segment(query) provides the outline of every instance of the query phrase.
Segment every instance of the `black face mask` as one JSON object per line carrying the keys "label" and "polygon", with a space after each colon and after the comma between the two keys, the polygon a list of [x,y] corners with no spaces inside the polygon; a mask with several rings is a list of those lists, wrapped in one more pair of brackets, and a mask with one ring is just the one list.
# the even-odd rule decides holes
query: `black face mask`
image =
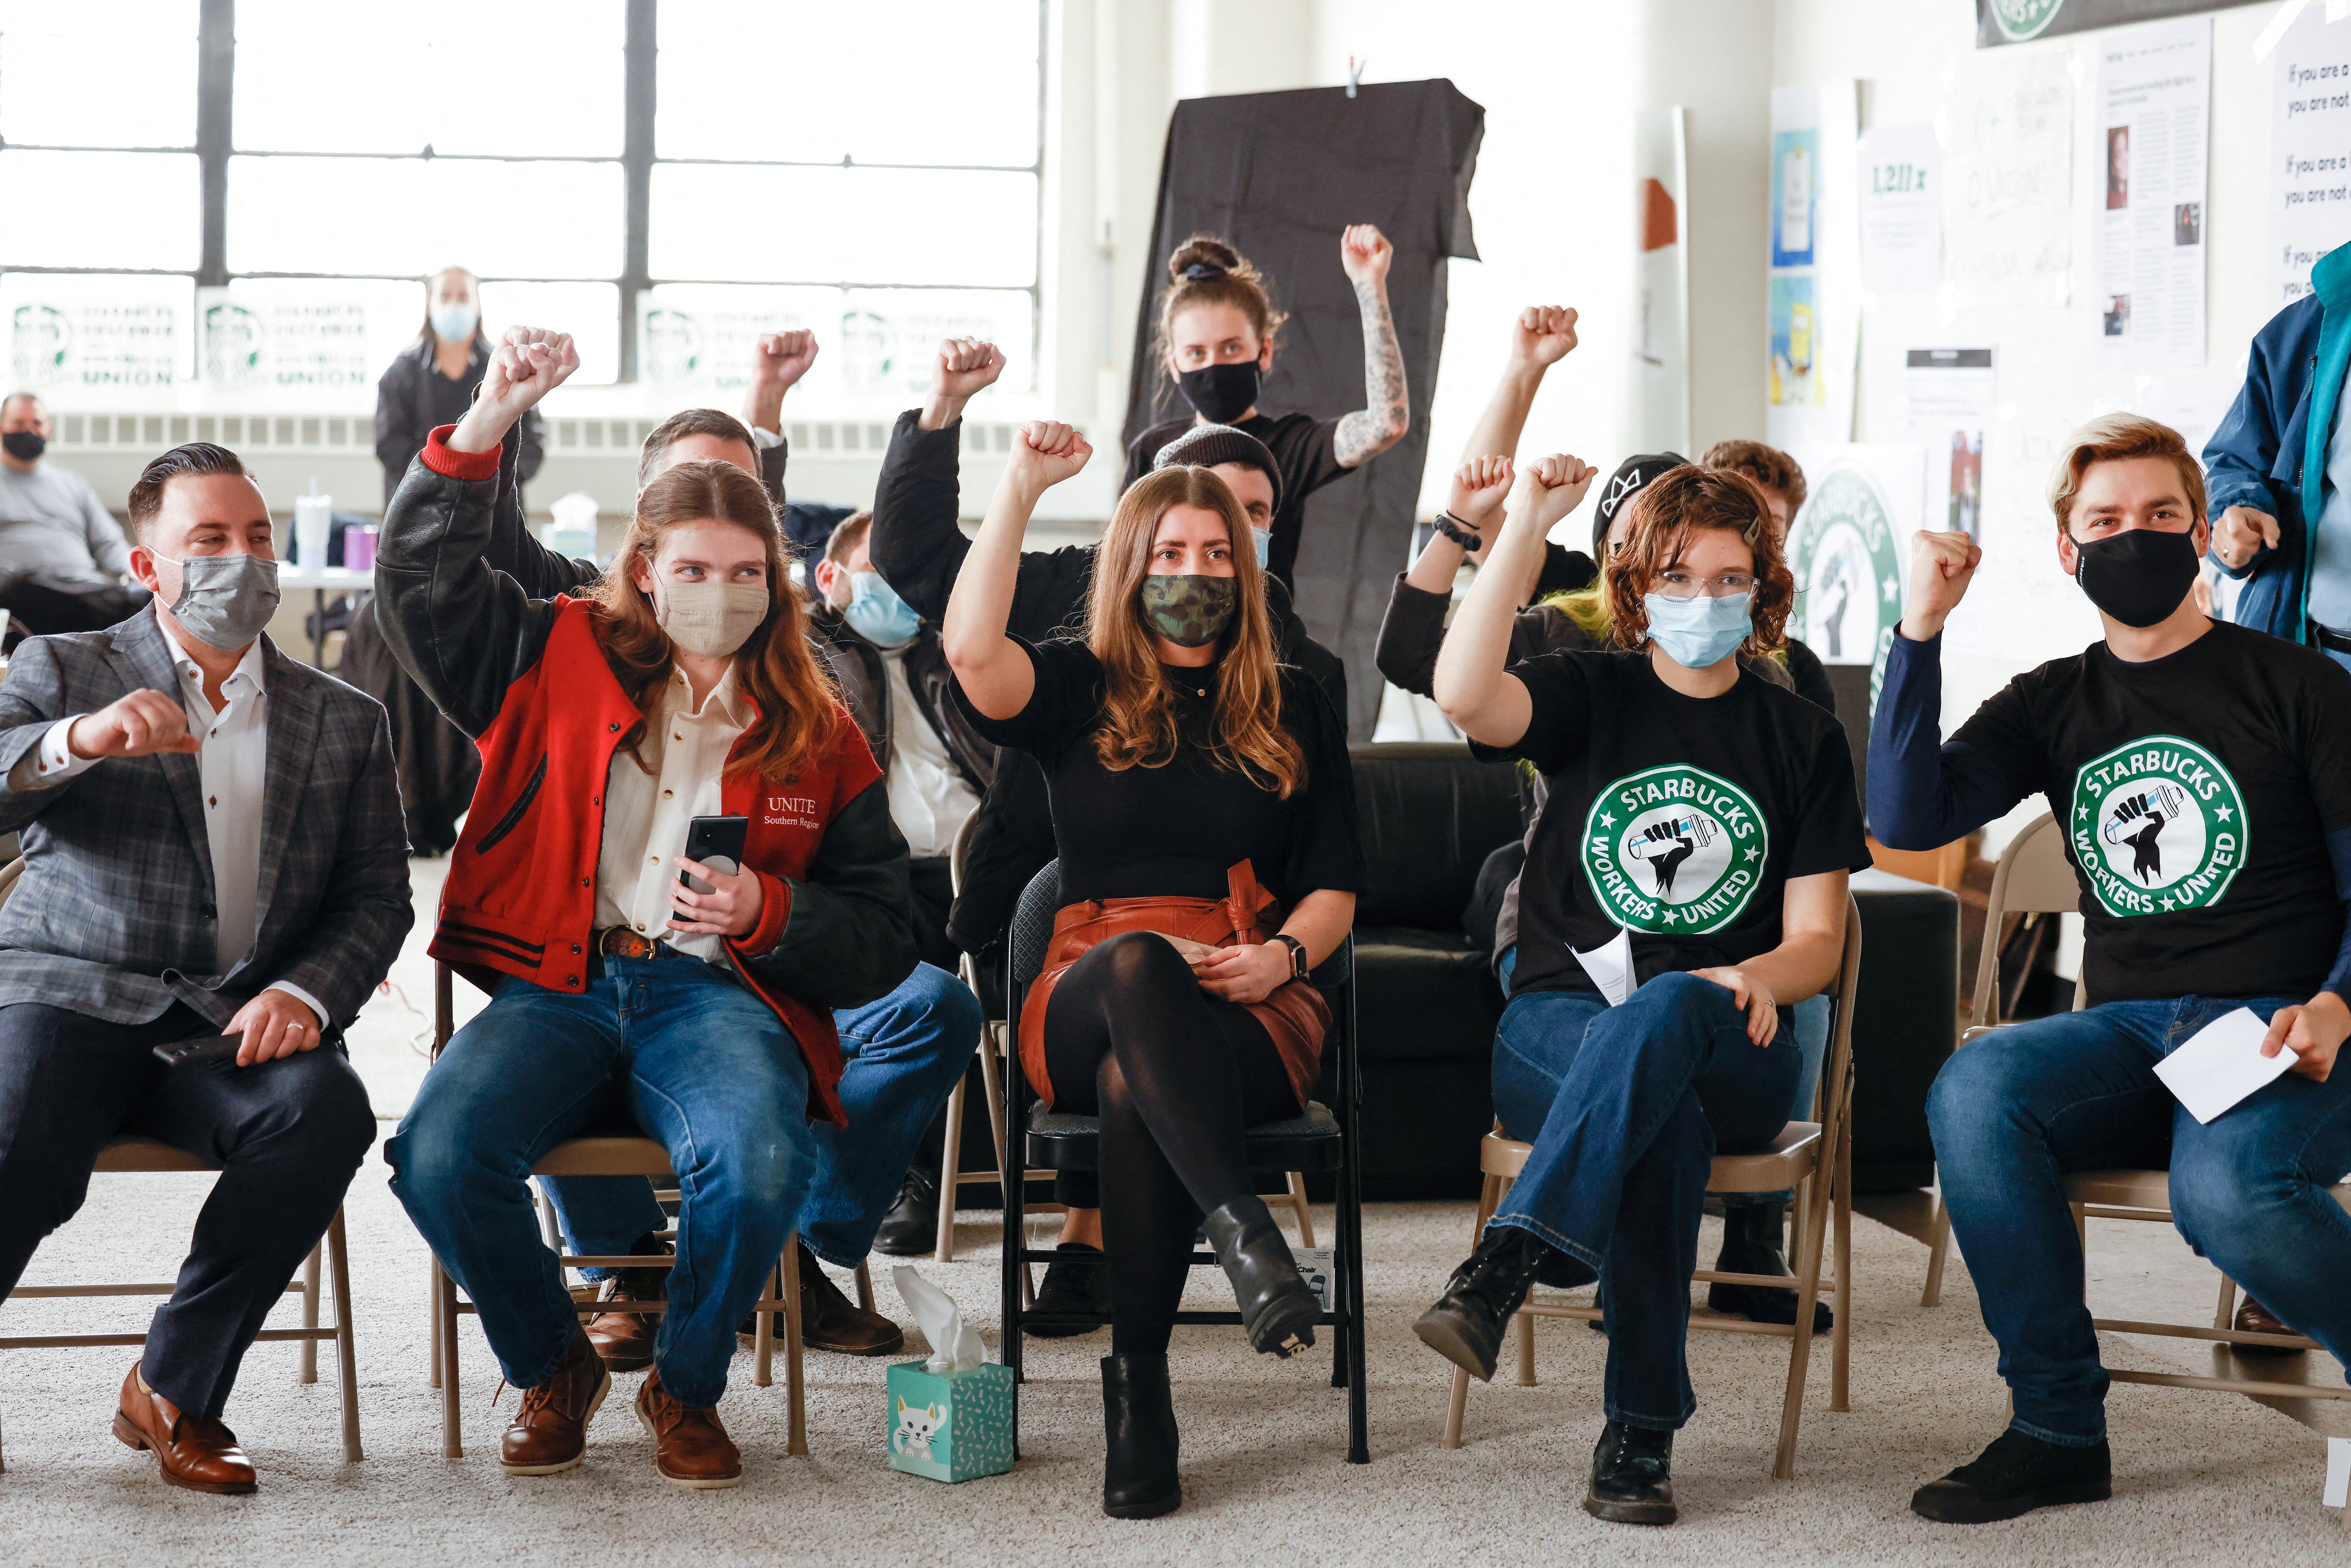
{"label": "black face mask", "polygon": [[2077,543],[2076,581],[2095,607],[2117,622],[2135,628],[2151,627],[2174,613],[2190,592],[2199,568],[2192,531],[2170,532],[2139,527],[2088,543]]}
{"label": "black face mask", "polygon": [[1176,379],[1183,396],[1203,418],[1213,423],[1228,424],[1247,413],[1257,402],[1260,386],[1260,368],[1255,361],[1208,366],[1180,372]]}
{"label": "black face mask", "polygon": [[19,461],[30,462],[41,457],[46,446],[46,438],[35,431],[17,431],[0,435],[0,449]]}

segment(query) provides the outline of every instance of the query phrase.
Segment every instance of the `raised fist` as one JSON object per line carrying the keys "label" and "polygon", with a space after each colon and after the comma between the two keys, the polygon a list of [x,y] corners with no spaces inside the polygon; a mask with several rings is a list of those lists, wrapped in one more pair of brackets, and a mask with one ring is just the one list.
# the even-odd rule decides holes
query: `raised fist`
{"label": "raised fist", "polygon": [[1374,225],[1355,225],[1344,229],[1342,238],[1342,263],[1344,273],[1352,282],[1383,284],[1386,278],[1393,257],[1393,247]]}
{"label": "raised fist", "polygon": [[1053,422],[1031,422],[1021,426],[1007,465],[1007,477],[1016,477],[1040,492],[1081,472],[1093,449],[1072,425]]}
{"label": "raised fist", "polygon": [[1455,472],[1446,508],[1470,529],[1485,536],[1507,497],[1514,476],[1514,465],[1509,456],[1490,455],[1468,459]]}
{"label": "raised fist", "polygon": [[1919,531],[1914,535],[1912,566],[1901,630],[1902,635],[1914,641],[1927,641],[1938,633],[1949,613],[1960,603],[1982,559],[1982,550],[1965,531]]}
{"label": "raised fist", "polygon": [[1576,328],[1579,314],[1574,308],[1553,306],[1531,306],[1520,311],[1514,325],[1511,354],[1514,359],[1545,368],[1560,361],[1578,346]]}
{"label": "raised fist", "polygon": [[941,342],[935,365],[935,392],[943,396],[960,400],[968,398],[998,381],[1005,367],[1006,358],[997,345],[984,340],[953,337]]}
{"label": "raised fist", "polygon": [[1583,497],[1598,470],[1572,455],[1554,454],[1520,472],[1511,505],[1531,508],[1541,531],[1547,534],[1551,528],[1572,512]]}
{"label": "raised fist", "polygon": [[507,417],[509,424],[580,369],[580,358],[571,335],[541,329],[519,326],[507,329],[489,361],[476,401]]}
{"label": "raised fist", "polygon": [[751,384],[754,390],[771,389],[779,394],[797,382],[812,365],[820,351],[813,331],[801,329],[760,335],[754,347],[751,368]]}

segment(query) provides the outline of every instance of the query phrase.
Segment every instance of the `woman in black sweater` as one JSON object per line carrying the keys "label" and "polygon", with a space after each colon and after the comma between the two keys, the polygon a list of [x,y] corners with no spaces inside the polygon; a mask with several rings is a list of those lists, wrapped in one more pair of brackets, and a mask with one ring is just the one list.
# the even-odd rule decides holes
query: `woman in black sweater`
{"label": "woman in black sweater", "polygon": [[1023,528],[1044,489],[1081,470],[1091,449],[1068,425],[1026,425],[948,603],[943,635],[959,700],[986,735],[1036,756],[1048,777],[1064,903],[1045,962],[1021,1009],[1022,1067],[1049,1103],[1100,1117],[1103,1233],[1113,1301],[1113,1354],[1102,1362],[1108,1444],[1103,1509],[1113,1517],[1156,1517],[1181,1505],[1165,1352],[1198,1221],[1231,1281],[1253,1346],[1277,1355],[1311,1343],[1318,1307],[1249,1176],[1242,1133],[1249,1124],[1298,1113],[1316,1080],[1331,1013],[1305,976],[1344,942],[1364,874],[1343,725],[1312,680],[1280,664],[1245,515],[1225,481],[1205,468],[1165,468],[1127,489],[1097,551],[1083,641],[1059,637],[1034,645],[1007,634]]}

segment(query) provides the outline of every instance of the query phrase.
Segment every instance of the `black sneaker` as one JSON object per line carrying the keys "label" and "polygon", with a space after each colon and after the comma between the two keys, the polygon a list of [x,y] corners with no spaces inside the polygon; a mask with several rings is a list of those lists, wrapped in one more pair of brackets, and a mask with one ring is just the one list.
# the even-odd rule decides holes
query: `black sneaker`
{"label": "black sneaker", "polygon": [[897,1258],[932,1254],[936,1245],[940,1190],[935,1172],[917,1166],[909,1170],[900,1193],[882,1220],[872,1250]]}
{"label": "black sneaker", "polygon": [[2059,1446],[2011,1428],[2001,1433],[1975,1460],[1917,1490],[1910,1501],[1913,1511],[1931,1521],[1968,1524],[2008,1520],[2045,1506],[2105,1500],[2111,1496],[2111,1463],[2108,1445],[2103,1438],[2092,1447]]}
{"label": "black sneaker", "polygon": [[[1100,1249],[1080,1243],[1060,1242],[1056,1251],[1062,1255],[1049,1265],[1029,1311],[1038,1313],[1088,1315],[1108,1319],[1112,1310],[1106,1269]],[[1071,1337],[1093,1332],[1100,1324],[1041,1324],[1023,1322],[1024,1333],[1032,1337],[1050,1338]]]}
{"label": "black sneaker", "polygon": [[1506,1327],[1551,1249],[1527,1231],[1514,1226],[1489,1226],[1473,1253],[1455,1270],[1439,1300],[1416,1322],[1414,1332],[1429,1347],[1482,1380],[1491,1381]]}
{"label": "black sneaker", "polygon": [[[1793,1279],[1782,1251],[1784,1205],[1736,1203],[1726,1208],[1722,1246],[1714,1267],[1719,1271]],[[1796,1291],[1715,1281],[1708,1287],[1708,1304],[1711,1310],[1764,1323],[1793,1324],[1799,1298]],[[1826,1333],[1834,1325],[1834,1310],[1816,1296],[1813,1316],[1813,1333]]]}
{"label": "black sneaker", "polygon": [[1607,1422],[1593,1452],[1590,1482],[1583,1506],[1586,1511],[1602,1520],[1651,1526],[1671,1525],[1678,1518],[1669,1473],[1674,1432],[1627,1427],[1613,1419]]}

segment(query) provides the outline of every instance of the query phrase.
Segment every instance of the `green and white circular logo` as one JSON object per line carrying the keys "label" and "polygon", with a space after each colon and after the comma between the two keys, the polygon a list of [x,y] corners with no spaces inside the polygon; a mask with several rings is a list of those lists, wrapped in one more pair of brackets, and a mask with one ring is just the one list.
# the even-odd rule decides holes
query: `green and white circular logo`
{"label": "green and white circular logo", "polygon": [[1903,572],[1894,537],[1891,508],[1873,478],[1858,466],[1834,467],[1812,491],[1791,528],[1787,556],[1801,595],[1788,628],[1827,664],[1871,664],[1873,706],[1903,605]]}
{"label": "green and white circular logo", "polygon": [[2036,37],[2053,22],[2065,0],[1990,0],[1989,9],[2003,37],[2011,42],[2021,42]]}
{"label": "green and white circular logo", "polygon": [[1666,765],[1626,776],[1599,791],[1587,815],[1583,843],[1583,863],[1595,896],[1614,920],[1632,930],[1667,934],[1702,934],[1722,930],[1740,917],[1759,883],[1770,850],[1764,816],[1746,791],[1716,775],[1685,765]]}
{"label": "green and white circular logo", "polygon": [[2242,795],[2235,780],[2210,750],[2179,737],[2157,735],[2131,741],[2082,766],[2074,785],[2069,829],[2076,860],[2089,878],[2099,904],[2110,915],[2127,916],[2210,907],[2222,899],[2248,852],[2249,825]]}

